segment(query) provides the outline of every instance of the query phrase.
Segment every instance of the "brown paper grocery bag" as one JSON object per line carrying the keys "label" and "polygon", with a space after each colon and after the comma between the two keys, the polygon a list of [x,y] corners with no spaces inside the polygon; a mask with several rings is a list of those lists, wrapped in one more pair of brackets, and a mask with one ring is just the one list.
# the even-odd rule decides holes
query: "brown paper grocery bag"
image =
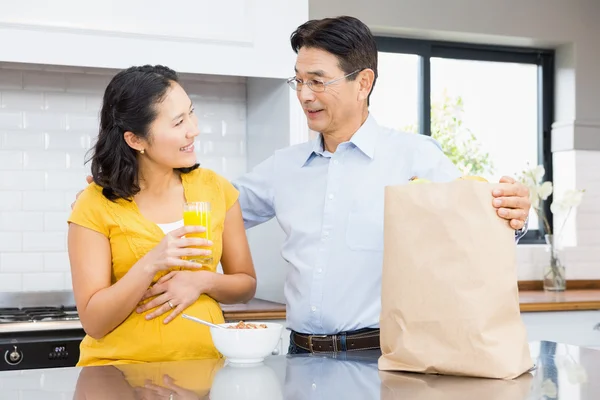
{"label": "brown paper grocery bag", "polygon": [[385,372],[380,372],[381,387],[380,392],[380,400],[483,400],[528,400],[533,384],[533,377],[530,373],[526,373],[512,380],[506,380],[436,375],[427,375],[411,373]]}
{"label": "brown paper grocery bag", "polygon": [[378,364],[380,370],[415,372],[490,378],[512,379],[531,369],[533,364],[528,347],[526,329],[520,315],[516,268],[516,249],[514,233],[505,220],[498,217],[492,203],[492,191],[495,184],[461,180],[447,183],[410,184],[386,187],[384,218],[384,252],[382,282],[382,306],[380,320],[382,354]]}

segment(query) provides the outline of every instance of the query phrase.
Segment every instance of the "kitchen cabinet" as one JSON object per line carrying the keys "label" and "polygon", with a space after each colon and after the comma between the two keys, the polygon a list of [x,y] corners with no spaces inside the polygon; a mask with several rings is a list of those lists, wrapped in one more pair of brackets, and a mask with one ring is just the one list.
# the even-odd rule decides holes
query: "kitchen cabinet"
{"label": "kitchen cabinet", "polygon": [[600,311],[596,310],[588,310],[584,311],[568,311],[546,312],[524,312],[521,314],[527,330],[529,342],[543,340],[560,342],[575,345],[600,349]]}
{"label": "kitchen cabinet", "polygon": [[49,3],[43,0],[21,0],[17,2],[5,2],[0,13],[0,43],[3,43],[0,61],[119,69],[142,64],[164,64],[180,72],[268,78],[285,78],[292,74],[295,57],[288,39],[297,27],[308,19],[308,0],[233,0],[223,1],[201,0],[172,0],[166,8],[162,0],[129,0],[124,2],[115,0],[90,1],[65,0]]}

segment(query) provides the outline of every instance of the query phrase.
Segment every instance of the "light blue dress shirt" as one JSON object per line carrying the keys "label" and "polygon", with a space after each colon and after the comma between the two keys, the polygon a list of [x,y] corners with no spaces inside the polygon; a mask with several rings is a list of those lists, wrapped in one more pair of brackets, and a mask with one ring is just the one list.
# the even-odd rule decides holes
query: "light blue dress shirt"
{"label": "light blue dress shirt", "polygon": [[287,308],[287,320],[288,328],[301,333],[318,334],[333,334],[365,328],[377,328],[379,324],[383,251],[384,189],[387,185],[406,184],[412,176],[443,182],[456,179],[462,174],[445,155],[436,141],[427,136],[396,131],[379,125],[371,115],[349,142],[341,143],[333,154],[323,149],[321,135],[314,140],[280,150],[233,183],[240,192],[240,200],[246,229],[276,217],[286,236],[281,253],[289,265],[284,290]]}

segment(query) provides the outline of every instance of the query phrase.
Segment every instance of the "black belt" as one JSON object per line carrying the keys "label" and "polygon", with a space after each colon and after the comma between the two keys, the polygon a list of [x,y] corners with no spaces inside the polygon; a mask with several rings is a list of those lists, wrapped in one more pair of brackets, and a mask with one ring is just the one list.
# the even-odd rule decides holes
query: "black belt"
{"label": "black belt", "polygon": [[345,345],[346,351],[352,351],[376,349],[380,349],[380,333],[379,328],[358,333],[350,333],[334,335],[309,335],[292,332],[292,339],[296,346],[313,353],[320,352],[338,352],[343,351],[343,340],[345,340]]}

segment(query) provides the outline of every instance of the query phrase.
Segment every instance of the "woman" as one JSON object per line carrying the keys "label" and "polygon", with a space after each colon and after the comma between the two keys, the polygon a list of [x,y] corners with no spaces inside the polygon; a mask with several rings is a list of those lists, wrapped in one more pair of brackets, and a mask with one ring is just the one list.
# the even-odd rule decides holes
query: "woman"
{"label": "woman", "polygon": [[[208,327],[177,317],[183,310],[192,315],[216,323],[223,323],[223,315],[218,303],[235,303],[249,301],[255,294],[256,278],[242,219],[237,190],[226,180],[210,170],[199,168],[194,150],[194,139],[199,133],[192,103],[179,82],[175,72],[163,66],[131,67],[117,74],[106,88],[101,111],[99,137],[92,154],[92,174],[94,182],[83,191],[74,205],[69,221],[68,244],[75,300],[82,325],[87,334],[81,344],[80,366],[164,361],[221,357],[212,342]],[[206,200],[211,203],[213,242],[184,236],[191,233],[204,231],[203,227],[182,226],[183,203]],[[213,261],[207,266],[182,259],[188,256],[211,254]],[[220,261],[224,274],[215,273]],[[210,246],[211,250],[199,249],[189,246]],[[166,319],[153,318],[170,311]]]}

